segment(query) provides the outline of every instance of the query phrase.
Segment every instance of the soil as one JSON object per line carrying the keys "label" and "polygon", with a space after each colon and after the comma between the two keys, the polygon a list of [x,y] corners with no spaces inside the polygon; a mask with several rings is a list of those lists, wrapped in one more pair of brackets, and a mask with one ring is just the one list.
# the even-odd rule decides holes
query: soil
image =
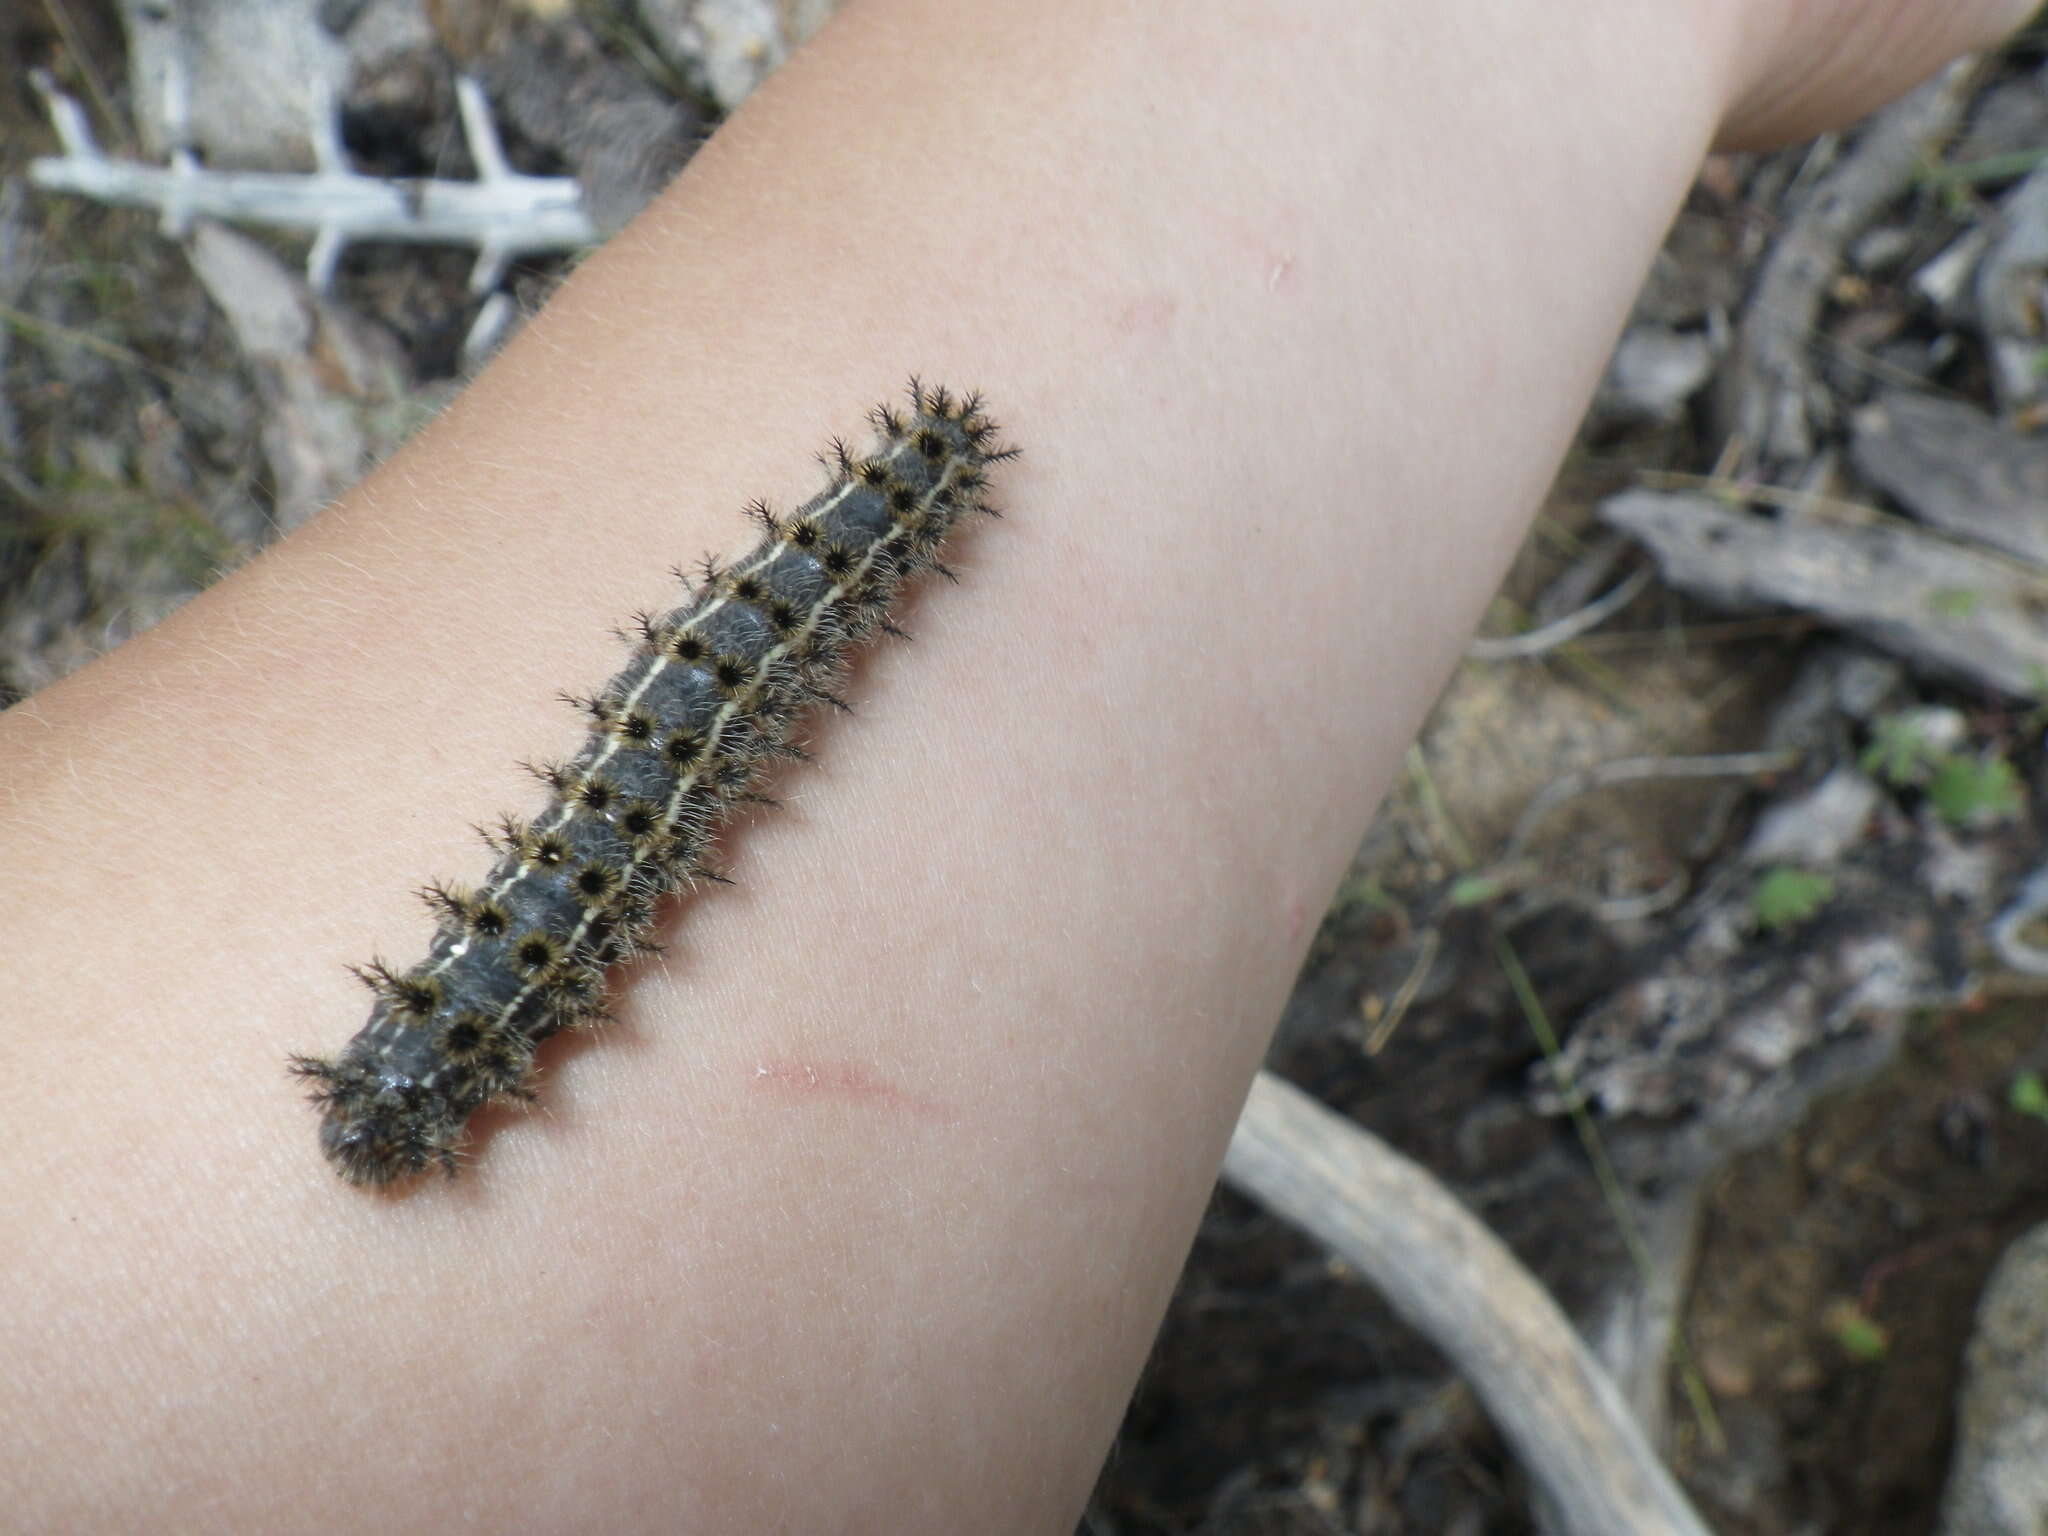
{"label": "soil", "polygon": [[[1977,1295],[2006,1244],[2048,1217],[2048,1122],[2008,1106],[2009,1085],[2043,1060],[2041,1006],[2008,1001],[1986,1011],[1929,1017],[1910,1035],[1900,1060],[1869,1086],[1827,1104],[1783,1141],[1742,1158],[1719,1178],[1709,1200],[1687,1327],[1691,1349],[1715,1396],[1732,1452],[1716,1456],[1695,1425],[1684,1437],[1677,1460],[1707,1508],[1725,1516],[1722,1528],[1770,1536],[1813,1528],[1901,1536],[1930,1530],[1947,1461],[1959,1365]],[[1779,1470],[1779,1489],[1759,1486],[1759,1468]],[[1877,1330],[1869,1344],[1856,1331],[1861,1318]]]}

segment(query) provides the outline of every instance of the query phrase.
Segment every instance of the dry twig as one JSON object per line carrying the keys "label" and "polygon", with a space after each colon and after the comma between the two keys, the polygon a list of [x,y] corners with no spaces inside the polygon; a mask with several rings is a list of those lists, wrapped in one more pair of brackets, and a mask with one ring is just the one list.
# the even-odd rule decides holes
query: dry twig
{"label": "dry twig", "polygon": [[315,237],[307,258],[308,282],[323,292],[347,243],[370,240],[474,247],[478,253],[470,278],[471,293],[482,295],[497,287],[509,262],[520,255],[566,251],[591,246],[599,237],[573,178],[527,176],[512,169],[504,155],[480,87],[472,78],[457,77],[457,93],[464,133],[479,175],[475,181],[398,180],[361,175],[349,169],[332,102],[316,99],[311,128],[317,168],[309,174],[216,170],[202,167],[190,149],[177,149],[168,168],[109,156],[95,143],[82,108],[40,70],[31,79],[43,96],[66,153],[31,161],[29,177],[37,187],[158,211],[166,233],[180,239],[202,218],[306,230]]}
{"label": "dry twig", "polygon": [[1978,62],[1967,57],[1880,114],[1842,162],[1824,178],[1771,248],[1744,313],[1734,349],[1717,385],[1725,431],[1743,444],[1746,453],[1771,465],[1805,465],[1816,451],[1810,413],[1822,395],[1808,360],[1830,281],[1841,264],[1843,247],[1902,192],[1961,120]]}
{"label": "dry twig", "polygon": [[1495,1236],[1420,1167],[1277,1077],[1263,1071],[1255,1081],[1225,1161],[1225,1181],[1272,1211],[1308,1231],[1375,1283],[1398,1313],[1456,1363],[1574,1536],[1708,1536],[1706,1527],[1654,1453],[1617,1389],[1548,1294]]}
{"label": "dry twig", "polygon": [[1801,755],[1791,749],[1759,752],[1689,756],[1659,756],[1616,759],[1554,779],[1530,800],[1508,838],[1504,858],[1519,858],[1539,823],[1563,803],[1595,789],[1627,782],[1695,778],[1749,777],[1785,771],[1797,765]]}
{"label": "dry twig", "polygon": [[1466,655],[1472,660],[1491,661],[1534,658],[1572,642],[1623,609],[1648,585],[1653,573],[1643,567],[1622,580],[1606,594],[1565,617],[1520,634],[1502,637],[1477,637],[1468,645]]}

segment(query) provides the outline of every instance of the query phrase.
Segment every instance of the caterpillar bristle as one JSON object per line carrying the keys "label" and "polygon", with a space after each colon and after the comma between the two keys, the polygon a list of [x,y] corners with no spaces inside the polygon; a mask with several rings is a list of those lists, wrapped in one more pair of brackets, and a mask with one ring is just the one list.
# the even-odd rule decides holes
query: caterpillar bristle
{"label": "caterpillar bristle", "polygon": [[380,958],[373,958],[365,963],[350,964],[347,968],[352,976],[362,985],[380,998],[387,998],[395,996],[399,978],[389,965]]}
{"label": "caterpillar bristle", "polygon": [[469,914],[469,894],[460,888],[442,880],[434,879],[417,888],[415,894],[432,911],[445,920],[466,921]]}

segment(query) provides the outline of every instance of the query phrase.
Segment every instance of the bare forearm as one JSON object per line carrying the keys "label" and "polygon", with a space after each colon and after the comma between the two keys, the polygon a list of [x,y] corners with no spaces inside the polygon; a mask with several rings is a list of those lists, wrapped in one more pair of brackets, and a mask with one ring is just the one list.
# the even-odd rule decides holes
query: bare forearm
{"label": "bare forearm", "polygon": [[[590,264],[464,400],[343,506],[116,657],[11,713],[0,730],[9,958],[6,1380],[6,1500],[42,1529],[199,1521],[218,1528],[867,1529],[1054,1529],[1083,1496],[1157,1319],[1249,1076],[1333,878],[1521,530],[1722,105],[1724,41],[1687,8],[1633,4],[1013,6],[870,0],[837,23],[710,146],[665,200]],[[742,888],[691,904],[619,998],[616,1030],[546,1058],[545,1113],[499,1118],[479,1168],[394,1202],[343,1188],[320,1165],[282,1055],[340,1044],[361,1008],[341,961],[420,948],[419,880],[481,869],[468,824],[532,799],[512,762],[574,745],[555,690],[593,685],[617,665],[608,624],[668,597],[667,564],[739,543],[742,500],[809,494],[808,451],[910,371],[979,386],[1025,455],[996,491],[1013,516],[956,549],[965,582],[918,600],[915,646],[886,649],[856,677],[861,717],[834,724],[733,849]]]}

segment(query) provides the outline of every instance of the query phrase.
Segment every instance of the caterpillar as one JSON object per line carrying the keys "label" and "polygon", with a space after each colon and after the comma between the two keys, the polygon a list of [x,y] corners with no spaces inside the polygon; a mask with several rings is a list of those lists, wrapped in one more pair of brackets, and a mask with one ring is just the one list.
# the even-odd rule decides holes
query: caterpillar
{"label": "caterpillar", "polygon": [[829,484],[791,514],[755,502],[746,511],[763,533],[753,551],[726,566],[709,559],[680,607],[634,616],[631,662],[593,695],[563,695],[589,717],[588,736],[571,760],[533,766],[552,796],[532,821],[506,817],[483,835],[499,858],[479,887],[432,882],[419,893],[440,919],[425,960],[403,971],[377,961],[354,969],[375,995],[369,1020],[335,1059],[294,1055],[289,1064],[321,1111],[320,1148],[342,1178],[355,1185],[384,1185],[438,1165],[453,1176],[469,1116],[492,1100],[533,1100],[535,1047],[558,1031],[604,1020],[607,971],[646,951],[662,898],[702,881],[724,881],[706,861],[710,842],[735,806],[767,800],[761,786],[777,760],[807,757],[794,736],[817,706],[848,707],[838,691],[854,649],[878,631],[900,634],[889,614],[907,582],[929,570],[951,578],[939,548],[965,515],[997,512],[984,498],[990,466],[1010,458],[979,398],[911,382],[909,412],[883,405],[872,410],[873,448],[858,455],[837,439],[823,456]]}

